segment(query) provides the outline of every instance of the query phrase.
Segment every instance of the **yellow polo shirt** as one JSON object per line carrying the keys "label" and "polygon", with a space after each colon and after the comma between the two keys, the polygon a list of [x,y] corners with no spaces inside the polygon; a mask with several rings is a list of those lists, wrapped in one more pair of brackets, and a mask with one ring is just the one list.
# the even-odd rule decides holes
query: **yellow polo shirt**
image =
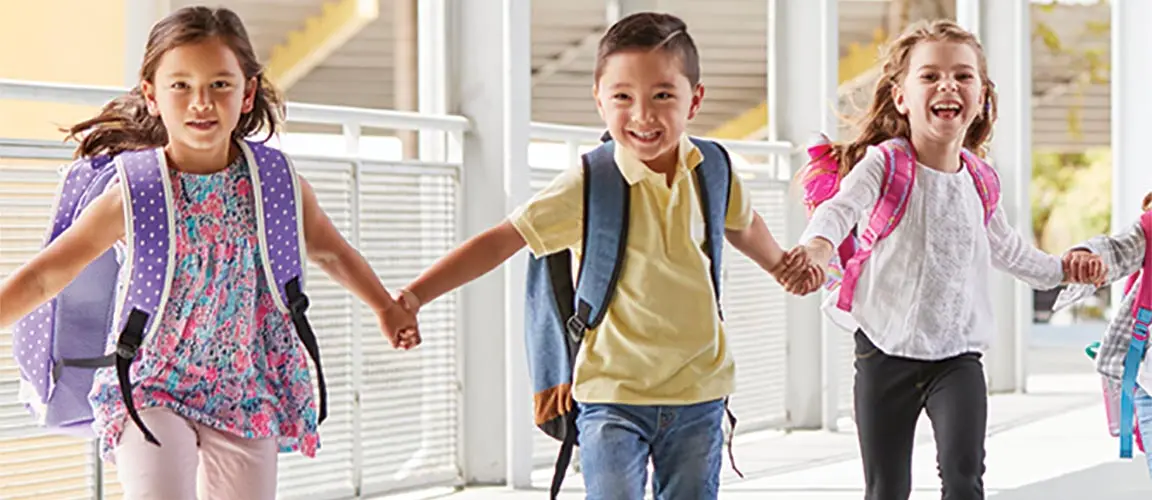
{"label": "yellow polo shirt", "polygon": [[[586,403],[615,403],[645,405],[691,404],[725,397],[734,391],[735,370],[715,301],[708,256],[703,249],[706,232],[693,170],[703,160],[702,154],[685,135],[680,141],[678,166],[670,188],[664,175],[656,173],[623,147],[615,148],[615,162],[631,188],[629,232],[624,263],[615,294],[602,323],[587,334],[576,363],[573,393],[575,400]],[[541,256],[568,249],[574,251],[577,266],[582,243],[583,189],[582,169],[577,167],[564,172],[509,217],[534,254]],[[739,230],[750,226],[753,212],[739,177],[733,173],[725,228]]]}

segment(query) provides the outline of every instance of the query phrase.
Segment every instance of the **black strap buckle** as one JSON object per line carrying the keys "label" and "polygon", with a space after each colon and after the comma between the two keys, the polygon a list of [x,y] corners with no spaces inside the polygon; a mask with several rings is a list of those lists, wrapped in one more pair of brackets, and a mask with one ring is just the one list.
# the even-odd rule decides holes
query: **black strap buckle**
{"label": "black strap buckle", "polygon": [[572,341],[577,343],[581,342],[585,334],[587,327],[587,323],[577,315],[572,315],[566,322],[566,329],[568,334]]}

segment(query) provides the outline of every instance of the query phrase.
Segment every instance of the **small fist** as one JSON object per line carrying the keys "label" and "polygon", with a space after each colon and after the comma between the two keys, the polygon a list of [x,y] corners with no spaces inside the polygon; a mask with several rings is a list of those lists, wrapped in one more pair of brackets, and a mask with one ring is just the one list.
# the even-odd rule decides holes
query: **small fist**
{"label": "small fist", "polygon": [[1099,287],[1105,284],[1107,273],[1107,268],[1100,256],[1085,250],[1075,250],[1064,255],[1062,262],[1066,283],[1091,284]]}

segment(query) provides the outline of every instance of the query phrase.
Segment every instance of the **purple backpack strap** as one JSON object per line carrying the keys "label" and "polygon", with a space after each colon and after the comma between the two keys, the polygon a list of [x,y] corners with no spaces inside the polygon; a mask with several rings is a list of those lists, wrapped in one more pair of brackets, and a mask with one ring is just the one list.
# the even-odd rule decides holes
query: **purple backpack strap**
{"label": "purple backpack strap", "polygon": [[254,185],[255,203],[260,229],[259,236],[261,240],[260,250],[264,260],[264,270],[270,284],[274,284],[274,298],[279,309],[284,312],[290,312],[291,302],[287,288],[293,279],[298,279],[301,289],[303,284],[302,259],[302,216],[299,204],[299,186],[293,170],[287,157],[279,151],[255,142],[246,141],[247,151],[245,151]]}
{"label": "purple backpack strap", "polygon": [[906,211],[916,172],[915,155],[910,143],[901,138],[897,138],[885,142],[879,145],[884,161],[884,175],[877,202],[871,213],[868,226],[859,233],[859,248],[855,253],[844,265],[844,271],[836,307],[845,311],[851,311],[855,287],[864,264],[870,256],[875,246],[879,241],[888,236],[899,223]]}
{"label": "purple backpack strap", "polygon": [[327,391],[321,363],[318,342],[305,314],[310,302],[304,292],[304,258],[303,221],[299,182],[290,159],[280,151],[257,142],[243,141],[242,145],[253,183],[262,261],[267,281],[274,289],[273,297],[280,311],[290,314],[298,335],[315,366],[320,399],[318,422],[322,423],[327,418]]}
{"label": "purple backpack strap", "polygon": [[114,324],[119,332],[116,348],[115,363],[121,391],[129,415],[148,441],[158,445],[160,444],[139,418],[132,397],[129,369],[139,347],[152,338],[159,325],[168,297],[175,260],[174,252],[175,224],[172,203],[172,189],[165,156],[161,148],[123,153],[116,158],[124,195],[127,246],[125,251],[123,276],[127,278],[118,301]]}
{"label": "purple backpack strap", "polygon": [[1001,194],[1001,190],[998,175],[990,165],[978,156],[964,148],[961,153],[963,164],[972,177],[982,202],[985,214],[984,220],[985,226],[989,224],[999,202]]}

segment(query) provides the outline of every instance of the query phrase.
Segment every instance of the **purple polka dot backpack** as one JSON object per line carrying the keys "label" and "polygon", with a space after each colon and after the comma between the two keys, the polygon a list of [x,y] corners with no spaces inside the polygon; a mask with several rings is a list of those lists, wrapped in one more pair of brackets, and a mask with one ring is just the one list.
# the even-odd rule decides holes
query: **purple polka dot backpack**
{"label": "purple polka dot backpack", "polygon": [[[170,179],[164,152],[159,148],[77,160],[67,168],[52,210],[52,222],[45,239],[45,246],[63,233],[86,206],[97,198],[117,175],[125,192],[126,244],[120,260],[113,248],[95,260],[61,293],[13,325],[13,352],[19,369],[21,399],[42,427],[53,433],[92,438],[92,410],[87,399],[97,367],[115,366],[129,415],[151,443],[159,444],[140,420],[132,400],[128,373],[138,348],[148,342],[159,325],[167,300],[174,266],[175,227]],[[267,281],[275,284],[276,307],[291,315],[299,337],[315,365],[320,393],[319,420],[326,419],[327,397],[316,338],[304,314],[310,304],[302,289],[303,235],[298,183],[289,159],[279,151],[255,142],[241,141],[241,148],[251,170],[261,254]],[[114,353],[105,353],[110,331],[119,331]],[[117,280],[124,265],[128,282],[119,288]]]}

